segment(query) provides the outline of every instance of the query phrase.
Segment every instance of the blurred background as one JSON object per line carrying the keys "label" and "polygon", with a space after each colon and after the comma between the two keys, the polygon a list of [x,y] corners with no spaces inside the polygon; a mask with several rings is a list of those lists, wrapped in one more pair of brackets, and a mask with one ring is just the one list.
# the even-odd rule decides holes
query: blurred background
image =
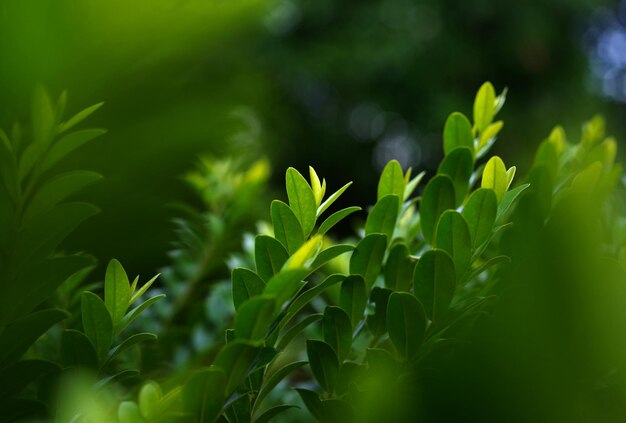
{"label": "blurred background", "polygon": [[441,157],[441,132],[446,116],[455,109],[470,115],[473,95],[482,82],[490,79],[499,91],[508,86],[508,102],[500,117],[506,122],[495,152],[523,168],[531,163],[530,154],[557,122],[577,139],[582,121],[597,112],[607,115],[609,133],[626,139],[626,2],[593,0],[461,0],[313,0],[3,0],[0,5],[0,127],[9,128],[15,119],[27,123],[29,98],[35,83],[42,82],[55,98],[64,88],[69,91],[68,113],[103,100],[107,104],[90,119],[90,126],[106,127],[109,133],[73,155],[65,166],[100,171],[106,178],[84,195],[102,208],[102,213],[79,228],[66,245],[69,250],[86,249],[103,263],[116,256],[133,273],[148,275],[169,262],[166,254],[176,236],[171,221],[179,212],[170,205],[182,201],[197,201],[181,176],[198,165],[198,156],[268,158],[273,171],[270,182],[280,196],[285,167],[292,166],[304,171],[310,163],[328,180],[331,191],[352,178],[356,182],[343,199],[344,204],[370,205],[379,169],[392,157],[419,170],[433,170]]}

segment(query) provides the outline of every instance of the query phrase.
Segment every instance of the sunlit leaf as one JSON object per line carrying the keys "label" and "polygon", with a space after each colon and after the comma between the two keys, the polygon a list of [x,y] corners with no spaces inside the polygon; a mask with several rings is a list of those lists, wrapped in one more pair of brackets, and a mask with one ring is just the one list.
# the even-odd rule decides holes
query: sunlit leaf
{"label": "sunlit leaf", "polygon": [[391,195],[395,195],[399,198],[404,198],[405,186],[404,174],[400,163],[396,160],[390,160],[383,170],[379,180],[377,192],[377,200],[379,201],[384,197]]}
{"label": "sunlit leaf", "polygon": [[311,232],[315,225],[317,214],[317,205],[313,191],[304,177],[294,168],[288,168],[286,175],[286,185],[289,201],[289,205],[300,222],[306,238]]}

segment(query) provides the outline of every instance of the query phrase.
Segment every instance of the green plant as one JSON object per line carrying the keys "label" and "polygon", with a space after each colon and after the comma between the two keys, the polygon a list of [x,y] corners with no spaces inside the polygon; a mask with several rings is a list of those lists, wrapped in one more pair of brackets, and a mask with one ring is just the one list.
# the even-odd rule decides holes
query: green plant
{"label": "green plant", "polygon": [[9,421],[27,413],[32,413],[44,408],[43,402],[31,394],[21,395],[32,382],[61,371],[56,363],[25,355],[38,338],[54,325],[68,317],[67,312],[56,307],[52,299],[58,289],[64,285],[79,283],[93,265],[94,259],[82,254],[64,254],[58,250],[59,244],[83,221],[99,211],[96,207],[87,203],[67,200],[76,192],[100,179],[100,174],[88,171],[55,172],[56,164],[77,148],[103,134],[103,129],[74,129],[77,125],[98,109],[102,103],[86,108],[68,119],[63,118],[67,96],[64,92],[54,105],[43,87],[37,87],[32,98],[31,109],[31,124],[24,134],[19,123],[14,124],[10,136],[0,129],[0,178],[2,186],[0,193],[0,352],[0,407],[3,411],[1,421]]}

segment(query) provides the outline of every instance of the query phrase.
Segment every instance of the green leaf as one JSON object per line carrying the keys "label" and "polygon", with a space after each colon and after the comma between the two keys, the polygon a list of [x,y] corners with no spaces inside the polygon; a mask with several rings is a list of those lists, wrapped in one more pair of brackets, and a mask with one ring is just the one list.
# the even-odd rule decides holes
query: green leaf
{"label": "green leaf", "polygon": [[309,362],[313,375],[320,385],[326,392],[333,393],[339,372],[339,361],[335,352],[331,346],[323,341],[315,340],[307,340],[307,354]]}
{"label": "green leaf", "polygon": [[412,283],[412,278],[415,265],[414,260],[410,258],[408,247],[404,244],[396,244],[391,250],[384,268],[384,275],[385,287],[395,291],[409,291]]}
{"label": "green leaf", "polygon": [[300,269],[308,266],[312,259],[318,254],[323,242],[323,237],[320,235],[315,235],[301,246],[288,260],[282,268],[286,270],[293,269]]}
{"label": "green leaf", "polygon": [[61,369],[57,364],[49,361],[37,359],[25,359],[12,364],[7,367],[0,370],[0,398],[5,399],[10,396],[17,396],[31,383],[46,377],[60,373]]}
{"label": "green leaf", "polygon": [[427,319],[422,305],[414,295],[404,292],[395,292],[390,295],[387,307],[387,325],[390,339],[402,357],[407,359],[416,355],[423,340],[427,323]]}
{"label": "green leaf", "polygon": [[309,166],[309,171],[311,186],[316,202],[317,208],[320,205],[325,193],[325,186],[321,182],[316,172],[313,167]]}
{"label": "green leaf", "polygon": [[311,269],[316,269],[327,263],[337,257],[341,255],[354,250],[354,246],[347,244],[338,244],[330,247],[320,252],[311,265]]}
{"label": "green leaf", "polygon": [[503,127],[503,121],[498,121],[489,125],[480,135],[479,143],[478,144],[477,151],[481,151],[485,147],[493,142],[494,138],[496,137]]}
{"label": "green leaf", "polygon": [[157,339],[157,335],[152,333],[144,332],[142,333],[138,333],[131,336],[112,349],[110,351],[106,360],[105,365],[111,362],[120,354],[126,350],[137,344],[147,341],[153,341]]}
{"label": "green leaf", "polygon": [[32,199],[28,204],[24,213],[23,221],[29,221],[34,215],[45,212],[75,193],[87,186],[101,179],[101,175],[97,173],[88,171],[70,171],[57,176],[46,183],[36,192]]}
{"label": "green leaf", "polygon": [[322,325],[324,339],[334,350],[340,363],[347,359],[351,349],[352,341],[352,327],[350,318],[342,308],[334,306],[327,306],[325,310]]}
{"label": "green leaf", "polygon": [[333,285],[343,282],[346,277],[340,274],[332,274],[319,284],[304,292],[294,299],[294,300],[289,306],[286,314],[281,321],[280,326],[282,328],[301,310],[315,298],[316,298]]}
{"label": "green leaf", "polygon": [[198,423],[213,423],[221,413],[226,397],[225,390],[227,379],[224,371],[216,367],[212,367],[208,369],[198,371],[192,375],[182,388],[181,394],[183,409],[195,416]]}
{"label": "green leaf", "polygon": [[55,116],[54,107],[47,92],[41,85],[37,85],[32,98],[31,106],[31,110],[33,133],[33,139],[35,144],[42,145],[44,149],[48,146],[52,139],[53,135],[53,130],[55,123]]}
{"label": "green leaf", "polygon": [[129,301],[129,306],[131,305],[141,298],[143,294],[147,291],[160,275],[161,274],[157,274],[143,285],[137,292],[134,292],[136,288],[138,281],[138,276],[131,285],[130,291],[132,295]]}
{"label": "green leaf", "polygon": [[163,396],[160,386],[154,382],[149,382],[144,384],[140,390],[138,397],[139,401],[138,402],[141,413],[147,420],[156,420],[159,413],[159,403]]}
{"label": "green leaf", "polygon": [[267,410],[257,418],[254,421],[254,423],[269,423],[273,418],[282,413],[290,409],[295,408],[300,408],[293,405],[278,405]]}
{"label": "green leaf", "polygon": [[266,372],[263,383],[256,398],[256,404],[260,404],[275,387],[285,378],[296,369],[300,368],[309,363],[305,361],[296,361],[287,364],[275,371],[271,373]]}
{"label": "green leaf", "polygon": [[87,118],[96,111],[103,106],[104,102],[99,103],[95,104],[84,109],[79,112],[65,122],[60,126],[60,132],[67,131]]}
{"label": "green leaf", "polygon": [[118,323],[115,327],[115,333],[118,334],[131,323],[145,310],[157,301],[166,297],[164,293],[150,298],[134,308],[125,315]]}
{"label": "green leaf", "polygon": [[85,334],[92,343],[98,355],[100,361],[103,361],[107,355],[113,339],[113,324],[108,310],[103,301],[96,294],[89,292],[84,292],[81,297],[81,309],[83,326]]}
{"label": "green leaf", "polygon": [[367,286],[371,288],[380,273],[387,243],[387,237],[383,234],[370,234],[363,238],[357,245],[350,259],[350,274],[361,275],[364,279]]}
{"label": "green leaf", "polygon": [[390,160],[383,170],[379,180],[377,192],[377,201],[380,201],[384,197],[391,195],[395,195],[400,199],[404,197],[405,187],[404,173],[400,164],[397,160]]}
{"label": "green leaf", "polygon": [[235,319],[235,336],[238,338],[253,340],[262,339],[267,332],[273,319],[273,314],[276,308],[276,302],[274,298],[266,296],[257,296],[247,300],[242,304],[237,313]]}
{"label": "green leaf", "polygon": [[407,183],[404,194],[403,200],[406,201],[408,200],[415,190],[427,172],[423,171],[417,175]]}
{"label": "green leaf", "polygon": [[424,190],[422,197],[420,209],[420,214],[422,231],[425,241],[432,244],[436,224],[439,218],[444,211],[455,208],[456,199],[454,185],[452,179],[446,175],[437,175],[429,181]]}
{"label": "green leaf", "polygon": [[322,235],[326,234],[329,230],[339,222],[348,216],[353,213],[361,210],[361,207],[353,206],[341,210],[334,213],[324,220],[318,229],[317,234]]}
{"label": "green leaf", "polygon": [[278,341],[275,347],[279,350],[284,350],[293,339],[299,334],[307,327],[311,324],[316,322],[322,319],[323,315],[321,313],[318,313],[307,316],[299,322],[291,327],[287,330],[285,332]]}
{"label": "green leaf", "polygon": [[454,264],[454,268],[458,276],[462,277],[470,266],[472,253],[472,244],[470,232],[468,225],[462,215],[456,211],[452,210],[448,210],[442,214],[439,220],[436,231],[436,248],[445,251],[452,257]]}
{"label": "green leaf", "polygon": [[483,171],[481,186],[483,188],[488,188],[493,189],[499,202],[501,201],[508,188],[508,177],[506,168],[502,160],[497,156],[493,156],[487,163]]}
{"label": "green leaf", "polygon": [[490,82],[485,82],[480,88],[476,96],[473,110],[475,127],[482,133],[492,122],[495,115],[496,99],[495,89]]}
{"label": "green leaf", "polygon": [[559,160],[557,151],[555,145],[549,140],[544,140],[540,145],[536,153],[533,165],[535,167],[541,166],[543,165],[549,173],[552,182],[554,183],[557,179],[559,168]]}
{"label": "green leaf", "polygon": [[529,184],[524,184],[509,191],[507,191],[498,205],[498,208],[496,220],[500,220],[508,211],[512,205],[520,195],[524,191],[531,185]]}
{"label": "green leaf", "polygon": [[447,119],[445,123],[443,136],[444,140],[444,154],[447,155],[457,148],[464,147],[471,149],[473,152],[474,146],[471,124],[468,119],[462,114],[454,111]]}
{"label": "green leaf", "polygon": [[255,273],[249,269],[241,268],[235,268],[232,272],[232,293],[235,310],[238,310],[241,304],[248,299],[254,296],[262,294],[265,287],[265,282]]}
{"label": "green leaf", "polygon": [[143,423],[144,419],[138,406],[135,402],[131,401],[122,401],[119,405],[117,410],[118,422],[121,423]]}
{"label": "green leaf", "polygon": [[378,200],[368,215],[365,226],[365,236],[375,233],[381,233],[386,235],[388,242],[392,240],[393,235],[400,207],[400,198],[396,195],[388,195]]}
{"label": "green leaf", "polygon": [[477,268],[472,270],[472,272],[467,280],[472,280],[476,277],[490,268],[497,265],[505,263],[510,263],[511,261],[508,256],[501,255],[499,256],[493,257],[483,263]]}
{"label": "green leaf", "polygon": [[62,331],[60,355],[62,364],[67,367],[82,367],[96,369],[98,368],[98,357],[93,345],[89,339],[83,333],[72,329]]}
{"label": "green leaf", "polygon": [[374,287],[371,292],[370,297],[370,302],[374,304],[374,313],[367,316],[367,324],[370,331],[376,337],[384,335],[387,331],[387,325],[386,321],[387,311],[387,306],[389,297],[393,291],[386,288]]}
{"label": "green leaf", "polygon": [[272,296],[276,298],[277,307],[280,308],[284,302],[288,300],[301,288],[303,279],[306,277],[309,272],[305,269],[291,269],[287,270],[283,270],[268,281],[264,289],[263,293]]}
{"label": "green leaf", "polygon": [[214,363],[218,368],[222,369],[227,376],[225,387],[226,396],[229,396],[243,381],[251,369],[254,360],[261,349],[256,344],[246,340],[236,339],[225,346],[218,354]]}
{"label": "green leaf", "polygon": [[353,182],[349,182],[343,186],[329,197],[329,198],[322,203],[317,210],[317,216],[319,216],[324,213],[324,211],[338,199],[352,183]]}
{"label": "green leaf", "polygon": [[367,294],[364,279],[358,275],[350,275],[342,282],[339,299],[339,305],[347,314],[349,316],[352,328],[356,329],[359,322],[364,318],[364,314],[367,303]]}
{"label": "green leaf", "polygon": [[19,161],[18,168],[18,181],[23,181],[30,173],[39,159],[42,151],[42,148],[40,144],[30,144],[24,151]]}
{"label": "green leaf", "polygon": [[464,201],[469,189],[469,183],[473,169],[473,160],[472,151],[467,148],[457,148],[448,154],[441,163],[438,169],[438,173],[449,176],[453,182],[454,186],[456,200],[455,205],[458,206]]}
{"label": "green leaf", "polygon": [[131,296],[130,287],[130,282],[124,269],[119,261],[112,259],[107,266],[104,285],[105,296],[105,304],[111,316],[114,325],[118,323],[125,314],[128,307]]}
{"label": "green leaf", "polygon": [[55,250],[59,243],[65,239],[80,223],[99,212],[99,209],[88,203],[68,202],[57,205],[49,211],[33,218],[29,224],[23,231],[13,252],[16,267],[27,266],[38,259],[48,257]]}
{"label": "green leaf", "polygon": [[416,266],[413,279],[415,296],[421,301],[427,314],[431,320],[436,321],[443,316],[451,302],[456,288],[456,277],[453,260],[445,251],[439,250],[430,250],[422,255]]}
{"label": "green leaf", "polygon": [[333,423],[354,422],[356,421],[355,414],[353,410],[348,402],[344,400],[336,398],[331,398],[322,400],[322,404],[326,413],[328,417],[328,422]]}
{"label": "green leaf", "polygon": [[309,236],[315,225],[317,214],[317,205],[313,191],[304,177],[294,168],[288,168],[286,175],[286,185],[289,202],[289,206],[297,217],[301,224],[305,237]]}
{"label": "green leaf", "polygon": [[3,332],[0,333],[0,369],[13,362],[18,360],[39,337],[49,330],[52,326],[68,317],[67,312],[57,309],[48,309],[31,313],[15,321],[11,324],[5,327]]}
{"label": "green leaf", "polygon": [[326,412],[318,394],[316,392],[309,390],[300,388],[295,389],[300,396],[307,409],[315,419],[321,422],[327,422],[328,418]]}
{"label": "green leaf", "polygon": [[43,171],[47,170],[63,158],[76,149],[88,142],[106,133],[106,130],[102,129],[87,129],[83,130],[77,131],[68,134],[62,137],[56,142],[52,146],[43,159],[41,167]]}
{"label": "green leaf", "polygon": [[489,237],[495,223],[498,207],[496,194],[492,189],[480,188],[472,193],[464,207],[462,213],[468,225],[472,241],[472,245],[474,249],[483,244]]}
{"label": "green leaf", "polygon": [[305,240],[302,228],[298,219],[294,213],[288,205],[275,199],[271,204],[271,216],[275,237],[280,241],[290,254],[292,254],[303,244]]}
{"label": "green leaf", "polygon": [[288,253],[279,241],[267,235],[258,235],[255,239],[255,260],[258,274],[264,281],[268,281],[269,279],[280,271],[282,267],[289,257]]}

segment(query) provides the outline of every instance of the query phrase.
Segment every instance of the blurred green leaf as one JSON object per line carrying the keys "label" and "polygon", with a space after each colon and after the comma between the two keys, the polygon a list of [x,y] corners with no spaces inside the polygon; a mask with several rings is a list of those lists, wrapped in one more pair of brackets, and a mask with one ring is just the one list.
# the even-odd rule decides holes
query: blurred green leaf
{"label": "blurred green leaf", "polygon": [[71,367],[75,366],[96,369],[98,368],[98,358],[97,353],[92,343],[86,335],[79,331],[71,329],[63,331],[61,339],[61,347],[60,354],[62,365]]}
{"label": "blurred green leaf", "polygon": [[181,395],[183,408],[197,417],[198,423],[213,423],[221,413],[222,407],[224,403],[226,394],[225,390],[227,386],[227,378],[224,370],[214,367],[195,372],[185,384],[182,389]]}
{"label": "blurred green leaf", "polygon": [[59,132],[64,132],[70,129],[80,123],[87,118],[96,111],[103,106],[104,102],[99,103],[95,104],[84,109],[77,113],[65,122],[61,124],[59,128]]}
{"label": "blurred green leaf", "polygon": [[337,244],[339,245],[334,245],[320,252],[315,259],[311,265],[311,269],[316,269],[327,263],[337,257],[348,252],[353,251],[355,247],[351,245],[347,244]]}
{"label": "blurred green leaf", "polygon": [[269,423],[273,419],[280,414],[293,408],[298,408],[297,406],[291,405],[278,405],[267,410],[257,418],[253,421],[256,423]]}
{"label": "blurred green leaf", "polygon": [[53,144],[43,159],[41,166],[42,171],[47,170],[63,158],[76,149],[88,142],[106,133],[106,130],[102,129],[86,129],[69,133],[63,136]]}
{"label": "blurred green leaf", "polygon": [[49,330],[52,326],[68,317],[67,312],[57,309],[47,309],[31,313],[15,321],[11,324],[5,327],[3,332],[0,333],[0,369],[13,362],[17,361],[39,337]]}
{"label": "blurred green leaf", "polygon": [[29,221],[33,216],[47,211],[64,200],[68,197],[102,178],[100,174],[88,171],[70,171],[57,176],[44,184],[34,195],[32,199],[28,204],[24,213],[23,221]]}

